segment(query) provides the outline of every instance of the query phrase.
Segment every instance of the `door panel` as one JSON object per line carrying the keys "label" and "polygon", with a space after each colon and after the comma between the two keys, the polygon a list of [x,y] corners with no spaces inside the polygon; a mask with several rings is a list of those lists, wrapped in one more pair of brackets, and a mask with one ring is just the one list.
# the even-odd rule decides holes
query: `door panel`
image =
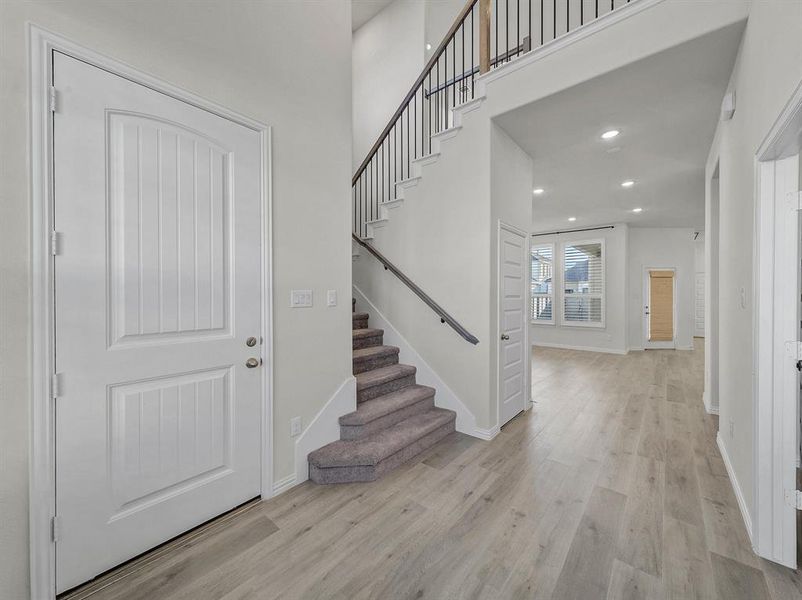
{"label": "door panel", "polygon": [[526,389],[526,335],[527,287],[525,277],[527,265],[526,237],[501,227],[500,232],[500,296],[499,300],[501,339],[499,343],[499,366],[500,426],[525,409],[527,396]]}
{"label": "door panel", "polygon": [[54,116],[55,226],[63,241],[55,263],[56,368],[62,387],[56,403],[56,508],[60,532],[56,545],[57,590],[68,589],[260,494],[262,368],[245,368],[247,357],[260,357],[260,349],[245,346],[247,336],[261,337],[261,143],[259,133],[155,91],[55,52],[54,83],[59,92],[59,107]]}

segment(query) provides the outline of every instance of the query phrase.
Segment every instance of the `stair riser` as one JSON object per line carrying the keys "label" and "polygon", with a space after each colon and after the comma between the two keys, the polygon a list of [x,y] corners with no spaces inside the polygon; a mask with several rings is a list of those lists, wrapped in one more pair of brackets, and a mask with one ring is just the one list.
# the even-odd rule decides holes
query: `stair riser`
{"label": "stair riser", "polygon": [[353,361],[353,373],[354,375],[387,366],[398,364],[399,361],[397,352],[394,354],[389,354],[376,357],[369,360],[365,360]]}
{"label": "stair riser", "polygon": [[366,319],[352,319],[352,329],[364,329],[368,328],[368,318],[364,318]]}
{"label": "stair riser", "polygon": [[428,397],[421,401],[374,420],[364,425],[350,426],[340,426],[340,439],[345,440],[358,440],[377,432],[392,426],[412,416],[425,412],[434,407],[434,397]]}
{"label": "stair riser", "polygon": [[368,401],[388,393],[396,391],[415,384],[416,380],[415,375],[411,375],[395,379],[382,384],[362,389],[357,392],[357,403]]}
{"label": "stair riser", "polygon": [[354,350],[372,347],[379,346],[383,345],[383,334],[378,334],[380,335],[370,337],[356,338],[353,339],[353,344],[352,348]]}
{"label": "stair riser", "polygon": [[312,464],[309,465],[309,476],[312,481],[319,484],[358,482],[364,482],[373,481],[424,451],[455,431],[455,420],[451,420],[445,424],[374,466],[359,466],[319,468]]}

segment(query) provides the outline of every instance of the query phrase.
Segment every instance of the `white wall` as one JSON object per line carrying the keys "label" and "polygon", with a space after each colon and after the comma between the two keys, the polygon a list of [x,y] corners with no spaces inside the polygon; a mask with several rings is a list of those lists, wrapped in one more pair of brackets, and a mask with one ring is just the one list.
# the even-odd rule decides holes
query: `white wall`
{"label": "white wall", "polygon": [[[557,235],[532,237],[532,244],[555,243],[556,266],[562,263],[562,245],[569,242],[584,240],[603,240],[605,254],[605,327],[587,327],[565,326],[561,324],[561,304],[562,268],[557,266],[556,271],[554,311],[555,324],[532,323],[530,327],[530,341],[532,345],[541,346],[573,348],[594,351],[624,354],[628,351],[627,338],[627,291],[628,271],[627,266],[629,227],[625,224],[616,224],[613,229],[570,233]],[[533,214],[533,220],[537,223],[537,214]]]}
{"label": "white wall", "polygon": [[629,345],[631,349],[643,349],[644,341],[643,313],[645,304],[644,295],[644,267],[672,267],[676,269],[676,303],[675,343],[677,349],[692,349],[694,310],[695,244],[693,238],[694,228],[639,228],[631,227],[630,231],[629,284]]}
{"label": "white wall", "polygon": [[[489,353],[491,415],[498,404],[498,356],[501,331],[498,301],[501,295],[499,276],[499,221],[523,231],[526,237],[524,241],[528,248],[531,217],[532,159],[499,125],[491,123],[490,155],[491,199],[490,231],[491,237],[491,254],[490,269],[491,293],[489,311],[490,326]],[[531,353],[527,350],[525,354],[525,394],[528,399],[529,368]],[[528,305],[524,312],[524,327],[527,327]],[[529,260],[525,264],[525,278],[529,277]]]}
{"label": "white wall", "polygon": [[[276,481],[294,472],[294,440],[289,437],[289,419],[299,414],[306,425],[350,374],[350,185],[351,166],[350,3],[345,0],[243,3],[178,1],[172,2],[119,2],[95,0],[51,1],[4,0],[0,5],[0,315],[0,506],[0,596],[16,600],[28,597],[28,443],[30,395],[29,358],[30,296],[30,201],[28,197],[26,63],[25,24],[28,20],[135,67],[273,126],[273,215],[275,343],[274,476]],[[306,310],[290,310],[288,301],[291,288],[314,288],[316,307]],[[327,309],[320,300],[328,288],[339,291],[340,307]]]}
{"label": "white wall", "polygon": [[[720,181],[719,296],[713,299],[719,306],[719,392],[720,434],[750,514],[754,511],[752,490],[754,483],[753,456],[753,317],[753,239],[755,196],[755,153],[802,79],[802,3],[777,0],[753,1],[740,53],[730,86],[736,92],[737,106],[733,120],[720,123],[708,162],[706,178],[711,179],[720,159]],[[742,289],[745,301],[743,306],[740,300]]]}
{"label": "white wall", "polygon": [[352,60],[352,74],[353,96],[352,108],[353,120],[353,169],[357,168],[397,108],[424,66],[425,4],[419,0],[395,0],[353,33]]}

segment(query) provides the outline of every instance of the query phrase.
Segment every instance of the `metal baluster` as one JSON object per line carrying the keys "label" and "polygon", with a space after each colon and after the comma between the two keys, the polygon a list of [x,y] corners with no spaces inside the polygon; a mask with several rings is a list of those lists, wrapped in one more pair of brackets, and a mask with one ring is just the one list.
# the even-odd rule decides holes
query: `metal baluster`
{"label": "metal baluster", "polygon": [[471,99],[475,98],[475,74],[474,51],[474,13],[476,9],[476,6],[474,6],[471,11],[471,78]]}

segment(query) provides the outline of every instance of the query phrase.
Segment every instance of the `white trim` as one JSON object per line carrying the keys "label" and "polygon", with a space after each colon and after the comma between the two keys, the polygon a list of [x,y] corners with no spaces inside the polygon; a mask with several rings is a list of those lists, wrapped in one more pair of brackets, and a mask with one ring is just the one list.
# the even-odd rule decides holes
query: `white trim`
{"label": "white trim", "polygon": [[417,367],[416,378],[418,383],[432,387],[437,390],[435,397],[435,405],[456,412],[456,430],[462,433],[483,439],[488,439],[477,426],[475,416],[459,397],[445,382],[439,375],[418,353],[399,331],[366,296],[357,285],[352,285],[358,311],[370,313],[372,326],[384,330],[384,344],[395,346],[399,348],[399,361]]}
{"label": "white trim", "polygon": [[[591,238],[563,241],[560,245],[559,295],[560,299],[560,327],[581,328],[588,328],[601,330],[606,329],[607,288],[606,267],[607,258],[605,238]],[[566,273],[565,258],[565,251],[568,246],[586,245],[600,243],[603,290],[601,294],[565,294],[565,277]],[[601,322],[587,322],[567,321],[565,317],[565,301],[567,297],[586,297],[590,298],[600,296],[601,302]]]}
{"label": "white trim", "polygon": [[477,438],[481,439],[485,441],[490,441],[494,439],[500,432],[500,427],[497,425],[490,428],[485,429],[476,427],[470,435]]}
{"label": "white trim", "polygon": [[643,350],[643,348],[631,348],[627,350],[601,347],[583,346],[556,343],[540,342],[532,343],[532,347],[540,347],[561,349],[582,351],[621,355],[625,355],[632,351]]}
{"label": "white trim", "polygon": [[753,531],[752,523],[743,492],[735,473],[720,431],[717,432],[716,441],[736,498],[747,533],[754,550]]}
{"label": "white trim", "polygon": [[[556,282],[557,271],[556,267],[557,263],[557,245],[554,240],[549,242],[533,243],[530,234],[529,239],[529,251],[528,256],[529,268],[527,269],[529,282],[529,304],[527,308],[528,314],[528,319],[531,324],[554,326],[556,325],[556,305],[557,289]],[[531,291],[532,285],[532,272],[531,265],[533,247],[539,247],[550,246],[552,254],[552,294],[545,294],[533,295]],[[532,319],[532,302],[535,297],[546,297],[551,299],[552,305],[552,316],[550,320],[540,320]]]}
{"label": "white trim", "polygon": [[[340,439],[339,417],[356,410],[357,406],[356,395],[356,378],[351,375],[341,384],[312,420],[295,442],[294,451],[295,472],[292,476],[294,481],[292,485],[296,485],[308,480],[308,454],[328,444]],[[288,484],[282,491],[292,486]],[[285,477],[282,481],[289,479]]]}
{"label": "white trim", "polygon": [[274,497],[288,490],[297,485],[296,474],[294,473],[274,482],[272,490],[272,496]]}
{"label": "white trim", "polygon": [[703,403],[706,413],[714,415],[719,415],[719,409],[716,405],[715,407],[710,404],[710,396],[708,391],[703,391]]}
{"label": "white trim", "polygon": [[496,427],[500,429],[503,425],[500,420],[501,416],[500,412],[502,399],[501,388],[501,353],[499,341],[502,331],[502,312],[500,304],[502,285],[502,272],[500,268],[501,256],[501,231],[505,230],[524,239],[524,255],[523,298],[523,337],[522,351],[524,355],[524,379],[523,386],[524,404],[523,411],[525,412],[531,408],[533,399],[531,393],[531,362],[530,331],[528,314],[531,300],[530,294],[531,286],[531,234],[524,231],[499,219],[497,223],[497,238],[496,261],[497,270],[496,307],[497,316],[496,323],[497,328],[495,340],[496,356]]}
{"label": "white trim", "polygon": [[53,221],[52,174],[52,114],[49,108],[48,94],[52,80],[52,51],[59,52],[256,131],[261,136],[262,166],[261,173],[262,213],[266,221],[263,230],[262,282],[263,286],[262,313],[264,345],[261,491],[264,498],[273,495],[272,474],[272,385],[273,379],[272,308],[272,256],[271,241],[272,213],[270,127],[142,72],[128,65],[94,51],[28,22],[26,31],[28,47],[29,146],[31,219],[32,304],[31,345],[31,388],[29,485],[30,573],[31,596],[39,600],[55,598],[55,547],[50,534],[51,519],[55,514],[55,459],[53,409],[50,387],[53,370],[53,267],[49,244]]}
{"label": "white trim", "polygon": [[672,285],[672,304],[673,336],[671,341],[652,342],[648,338],[648,318],[644,311],[642,315],[641,326],[643,345],[644,349],[665,349],[692,350],[694,346],[686,347],[677,347],[676,343],[677,339],[678,324],[677,319],[677,287],[678,271],[676,267],[667,267],[643,266],[642,277],[642,295],[641,302],[642,310],[645,310],[646,302],[650,302],[650,285],[649,272],[654,271],[672,271],[674,274]]}
{"label": "white trim", "polygon": [[486,95],[486,85],[493,81],[545,58],[558,51],[638,14],[643,11],[663,2],[665,0],[638,0],[598,17],[586,24],[556,38],[510,61],[503,66],[492,70],[476,78],[476,94]]}
{"label": "white trim", "polygon": [[[798,402],[798,383],[791,394],[788,389],[788,380],[793,364],[781,346],[799,335],[796,317],[789,326],[788,315],[798,311],[798,296],[784,294],[781,284],[789,268],[798,278],[798,220],[780,213],[784,206],[792,208],[784,198],[786,192],[798,192],[798,177],[788,173],[788,166],[795,172],[798,164],[783,166],[775,161],[800,153],[798,137],[802,129],[802,84],[800,84],[767,134],[755,156],[755,201],[753,259],[753,359],[754,363],[753,394],[753,447],[754,541],[759,555],[792,568],[796,568],[796,511],[784,504],[785,489],[796,489]],[[788,260],[789,248],[783,245],[783,238],[794,247]]]}

